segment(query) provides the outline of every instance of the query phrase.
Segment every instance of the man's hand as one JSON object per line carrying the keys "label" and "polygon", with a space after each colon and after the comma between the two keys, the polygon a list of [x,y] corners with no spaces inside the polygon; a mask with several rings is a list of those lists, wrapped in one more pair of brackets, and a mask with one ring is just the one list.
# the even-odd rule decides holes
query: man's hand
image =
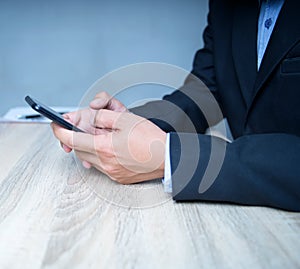
{"label": "man's hand", "polygon": [[[73,124],[78,127],[80,126],[83,130],[91,134],[96,134],[101,133],[101,130],[94,127],[94,121],[97,111],[101,109],[105,109],[114,111],[119,112],[129,112],[125,105],[118,100],[109,95],[107,92],[100,92],[95,96],[93,100],[90,104],[90,109],[85,109],[69,113],[63,115],[65,119],[69,121]],[[66,152],[71,152],[72,149],[65,144],[61,143],[61,145]],[[92,166],[86,162],[83,162],[84,166],[88,168],[88,167]]]}
{"label": "man's hand", "polygon": [[[127,184],[159,178],[163,177],[164,171],[164,158],[166,133],[149,121],[143,118],[127,112],[118,112],[102,109],[92,112],[88,110],[77,111],[77,118],[73,113],[69,114],[68,119],[74,124],[83,129],[88,130],[89,133],[77,133],[65,129],[53,123],[52,124],[53,131],[55,135],[61,142],[64,147],[65,151],[70,152],[73,148],[76,154],[86,168],[90,168],[92,166],[108,175],[112,179],[120,183]],[[109,104],[112,108],[116,103]]]}

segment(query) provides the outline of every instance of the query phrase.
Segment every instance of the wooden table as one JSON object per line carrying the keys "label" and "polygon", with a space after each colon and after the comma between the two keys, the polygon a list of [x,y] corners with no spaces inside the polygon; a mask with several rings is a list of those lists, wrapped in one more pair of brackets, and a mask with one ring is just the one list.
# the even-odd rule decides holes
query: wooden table
{"label": "wooden table", "polygon": [[175,203],[163,190],[160,182],[124,186],[113,182],[95,170],[84,170],[73,154],[65,154],[53,136],[48,125],[28,124],[1,124],[0,126],[0,148],[1,154],[0,177],[0,268],[151,268],[281,268],[300,268],[300,214],[265,208],[236,206],[223,204],[193,203]]}

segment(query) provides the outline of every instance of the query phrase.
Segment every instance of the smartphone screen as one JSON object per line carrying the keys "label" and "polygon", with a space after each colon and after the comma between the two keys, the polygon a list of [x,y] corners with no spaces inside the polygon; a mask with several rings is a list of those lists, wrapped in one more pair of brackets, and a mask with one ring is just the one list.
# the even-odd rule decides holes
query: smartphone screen
{"label": "smartphone screen", "polygon": [[33,109],[39,113],[44,116],[61,126],[69,130],[72,130],[78,132],[84,132],[78,128],[65,120],[60,114],[49,107],[34,99],[29,96],[27,96],[26,95],[25,100],[31,107]]}

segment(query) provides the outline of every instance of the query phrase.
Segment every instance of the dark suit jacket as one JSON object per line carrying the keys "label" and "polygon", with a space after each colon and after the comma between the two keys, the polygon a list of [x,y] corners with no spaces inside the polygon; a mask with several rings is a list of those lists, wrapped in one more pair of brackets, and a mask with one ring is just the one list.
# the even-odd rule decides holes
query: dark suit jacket
{"label": "dark suit jacket", "polygon": [[[257,24],[259,12],[258,1],[253,0],[243,1],[217,0],[210,2],[210,9],[207,26],[204,33],[204,48],[198,51],[195,56],[192,73],[203,81],[209,88],[220,105],[223,115],[227,118],[235,140],[226,146],[225,158],[220,171],[211,186],[204,192],[199,192],[199,186],[205,173],[206,167],[211,156],[212,139],[217,147],[224,148],[224,142],[202,134],[208,125],[217,121],[221,116],[215,116],[212,108],[212,118],[207,120],[192,100],[197,97],[206,106],[213,102],[194,83],[191,77],[187,78],[184,87],[165,97],[164,100],[176,105],[184,111],[184,117],[178,113],[166,113],[166,106],[163,101],[153,102],[132,110],[137,114],[150,118],[165,131],[170,132],[170,150],[174,200],[195,200],[227,202],[249,205],[262,205],[300,212],[300,20],[300,0],[286,0],[280,13],[258,72],[256,47],[257,35]],[[197,134],[189,132],[185,125],[186,114],[194,124]],[[191,170],[191,165],[196,159],[198,164]],[[198,147],[192,144],[199,141],[200,155]],[[186,95],[183,91],[187,89],[191,92]]]}

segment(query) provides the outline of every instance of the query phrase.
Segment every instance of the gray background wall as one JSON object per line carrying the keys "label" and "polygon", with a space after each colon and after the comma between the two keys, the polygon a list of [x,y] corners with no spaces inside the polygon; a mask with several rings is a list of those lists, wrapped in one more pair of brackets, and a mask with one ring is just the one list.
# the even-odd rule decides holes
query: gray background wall
{"label": "gray background wall", "polygon": [[[208,7],[207,0],[153,0],[149,1],[135,0],[119,1],[115,0],[105,1],[88,0],[58,1],[33,0],[23,1],[10,0],[5,1],[0,0],[0,115],[6,112],[9,108],[14,106],[25,105],[23,99],[27,93],[52,105],[67,105],[76,106],[85,92],[96,80],[110,71],[122,66],[139,62],[152,61],[169,63],[190,70],[195,51],[202,46],[202,31],[205,26]],[[137,91],[150,91],[149,87],[135,89]]]}

